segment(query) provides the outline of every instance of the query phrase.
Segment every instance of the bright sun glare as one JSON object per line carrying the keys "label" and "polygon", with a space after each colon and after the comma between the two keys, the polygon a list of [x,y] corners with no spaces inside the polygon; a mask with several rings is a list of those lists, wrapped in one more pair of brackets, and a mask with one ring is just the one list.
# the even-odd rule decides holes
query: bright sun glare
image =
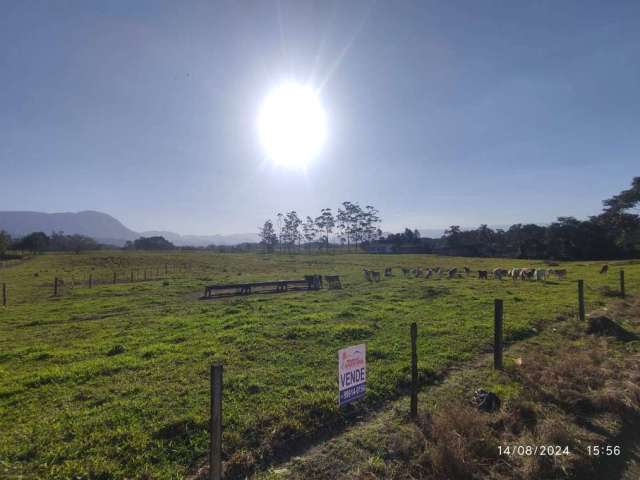
{"label": "bright sun glare", "polygon": [[261,108],[258,119],[259,132],[261,141],[269,158],[278,165],[300,168],[305,168],[308,164],[319,152],[325,140],[326,134],[326,121],[325,114],[317,94],[312,88],[295,83],[287,83],[278,87],[267,96]]}

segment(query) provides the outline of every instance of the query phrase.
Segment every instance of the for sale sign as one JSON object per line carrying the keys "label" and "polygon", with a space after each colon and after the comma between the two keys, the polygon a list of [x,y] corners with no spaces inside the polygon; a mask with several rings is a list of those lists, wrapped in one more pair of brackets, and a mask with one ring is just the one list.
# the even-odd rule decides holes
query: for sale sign
{"label": "for sale sign", "polygon": [[338,351],[339,363],[339,405],[342,406],[353,401],[363,398],[365,394],[366,376],[366,345],[362,344],[342,349]]}

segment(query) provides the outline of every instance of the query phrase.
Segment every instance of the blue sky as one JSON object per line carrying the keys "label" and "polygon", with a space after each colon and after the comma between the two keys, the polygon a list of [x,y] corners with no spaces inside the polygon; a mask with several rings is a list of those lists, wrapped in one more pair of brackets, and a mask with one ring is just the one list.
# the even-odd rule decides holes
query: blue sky
{"label": "blue sky", "polygon": [[[344,199],[374,205],[382,212],[384,230],[524,222],[548,222],[562,215],[583,217],[600,211],[601,200],[625,188],[640,171],[640,2],[537,1],[403,2],[206,1],[36,2],[11,0],[0,3],[0,210],[74,211],[92,209],[110,213],[135,230],[163,229],[196,234],[250,232],[275,213],[295,208],[300,215],[317,215],[323,206],[337,207]],[[255,128],[259,106],[270,89],[289,78],[319,86],[328,121],[328,138],[321,154],[305,172],[276,167],[266,160]]]}

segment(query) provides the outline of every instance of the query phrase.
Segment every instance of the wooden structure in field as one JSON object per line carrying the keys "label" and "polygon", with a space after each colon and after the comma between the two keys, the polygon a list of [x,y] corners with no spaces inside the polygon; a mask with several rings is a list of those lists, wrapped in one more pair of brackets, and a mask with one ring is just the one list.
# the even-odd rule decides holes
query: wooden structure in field
{"label": "wooden structure in field", "polygon": [[228,284],[218,284],[208,285],[204,287],[204,294],[202,299],[214,298],[226,296],[244,295],[254,293],[276,293],[294,290],[318,290],[322,288],[323,282],[321,275],[306,275],[304,279],[251,282]]}

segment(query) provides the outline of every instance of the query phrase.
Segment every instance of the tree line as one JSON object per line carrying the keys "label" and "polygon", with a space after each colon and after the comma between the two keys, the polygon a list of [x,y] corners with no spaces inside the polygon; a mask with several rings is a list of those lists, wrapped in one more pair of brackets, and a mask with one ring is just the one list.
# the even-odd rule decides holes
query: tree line
{"label": "tree line", "polygon": [[82,251],[95,250],[101,246],[92,238],[80,234],[66,235],[62,232],[52,232],[50,236],[42,232],[34,232],[18,239],[14,239],[5,231],[0,231],[0,257],[5,255],[8,250],[17,251],[43,252],[46,251],[65,251],[78,253]]}
{"label": "tree line", "polygon": [[259,229],[260,243],[266,251],[271,252],[276,250],[290,252],[295,249],[305,249],[309,250],[313,248],[330,250],[332,235],[335,242],[350,250],[353,246],[356,250],[360,244],[377,240],[382,237],[382,232],[379,227],[381,220],[379,212],[375,207],[368,205],[363,208],[356,202],[344,201],[334,214],[332,209],[328,207],[322,209],[317,217],[308,216],[303,220],[295,210],[277,214],[275,226],[271,219],[267,219]]}
{"label": "tree line", "polygon": [[603,201],[603,212],[582,221],[572,217],[560,217],[549,225],[543,226],[532,224],[516,224],[506,229],[491,229],[486,224],[472,230],[463,230],[458,226],[452,226],[447,229],[440,242],[434,244],[435,250],[442,249],[444,253],[467,256],[498,256],[518,258],[572,260],[629,258],[640,256],[640,181],[640,177],[634,177],[630,188],[610,198]]}

